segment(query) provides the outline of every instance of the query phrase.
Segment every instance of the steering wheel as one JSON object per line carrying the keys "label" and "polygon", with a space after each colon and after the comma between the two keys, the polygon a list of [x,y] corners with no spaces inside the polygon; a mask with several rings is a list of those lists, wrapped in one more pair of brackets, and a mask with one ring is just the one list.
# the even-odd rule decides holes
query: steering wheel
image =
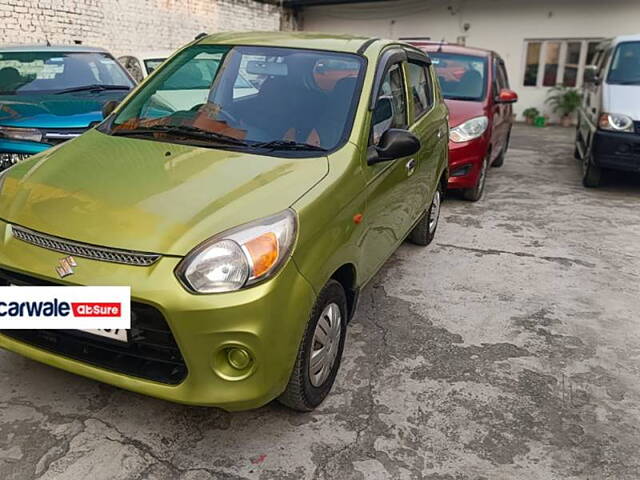
{"label": "steering wheel", "polygon": [[[240,124],[237,118],[230,113],[220,107],[218,111],[218,116],[223,117],[221,120],[225,121],[228,123]],[[196,104],[188,110],[192,112],[197,112],[202,107],[206,104],[202,103],[200,104]]]}

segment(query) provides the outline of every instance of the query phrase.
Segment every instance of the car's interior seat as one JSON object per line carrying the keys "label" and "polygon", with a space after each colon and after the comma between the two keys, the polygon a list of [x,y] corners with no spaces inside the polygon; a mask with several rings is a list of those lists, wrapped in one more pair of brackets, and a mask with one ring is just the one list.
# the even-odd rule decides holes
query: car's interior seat
{"label": "car's interior seat", "polygon": [[478,98],[482,96],[484,85],[482,75],[476,70],[470,69],[465,72],[458,83],[457,92],[460,96]]}
{"label": "car's interior seat", "polygon": [[21,85],[23,81],[22,77],[17,69],[13,67],[5,67],[0,70],[0,92],[13,92]]}

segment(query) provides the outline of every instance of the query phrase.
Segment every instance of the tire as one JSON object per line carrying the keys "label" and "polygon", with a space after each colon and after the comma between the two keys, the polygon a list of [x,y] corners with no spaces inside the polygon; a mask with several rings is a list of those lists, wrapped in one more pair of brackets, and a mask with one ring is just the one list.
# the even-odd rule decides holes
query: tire
{"label": "tire", "polygon": [[503,167],[505,154],[506,147],[493,162],[491,166],[495,168]]}
{"label": "tire", "polygon": [[582,174],[583,172],[582,180],[583,186],[587,188],[595,188],[600,186],[602,174],[602,169],[594,164],[592,160],[592,154],[589,152],[585,157],[582,163]]}
{"label": "tire", "polygon": [[498,157],[494,160],[491,166],[497,168],[502,167],[504,163],[506,154],[510,145],[510,139],[511,131],[510,129],[505,144],[505,145]]}
{"label": "tire", "polygon": [[485,158],[483,161],[480,174],[479,174],[477,182],[474,188],[468,189],[463,189],[463,198],[469,201],[474,202],[478,201],[482,197],[484,190],[486,181],[486,177],[488,166],[489,159]]}
{"label": "tire", "polygon": [[422,246],[426,246],[433,242],[439,221],[441,207],[441,203],[443,195],[442,185],[438,181],[438,186],[435,192],[430,206],[420,220],[407,237],[410,242]]}
{"label": "tire", "polygon": [[[347,304],[345,291],[340,283],[331,279],[320,292],[313,308],[299,348],[298,355],[288,385],[278,400],[282,404],[294,410],[305,412],[314,410],[329,394],[340,366],[345,341],[347,320]],[[313,354],[324,350],[330,360],[323,364],[325,368],[316,371],[316,375],[311,373],[310,365]],[[321,342],[328,338],[333,339],[322,347]]]}

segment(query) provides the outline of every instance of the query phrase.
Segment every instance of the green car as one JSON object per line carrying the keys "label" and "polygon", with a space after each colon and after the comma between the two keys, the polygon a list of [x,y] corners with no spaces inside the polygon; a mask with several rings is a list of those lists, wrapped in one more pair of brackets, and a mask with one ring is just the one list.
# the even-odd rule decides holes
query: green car
{"label": "green car", "polygon": [[395,41],[315,34],[249,33],[212,35],[195,41],[177,52],[110,113],[102,124],[77,138],[13,166],[0,175],[0,285],[131,285],[131,329],[126,331],[3,330],[0,335],[1,347],[47,364],[126,389],[172,401],[235,410],[259,407],[275,399],[296,410],[307,411],[319,405],[330,391],[340,365],[348,321],[353,317],[360,291],[406,238],[419,245],[430,244],[437,228],[442,193],[447,184],[448,115],[429,56],[413,47]]}

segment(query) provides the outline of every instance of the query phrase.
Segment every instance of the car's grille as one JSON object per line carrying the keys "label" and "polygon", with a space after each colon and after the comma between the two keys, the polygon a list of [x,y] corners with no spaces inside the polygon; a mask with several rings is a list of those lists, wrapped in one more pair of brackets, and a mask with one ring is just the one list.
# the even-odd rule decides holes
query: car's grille
{"label": "car's grille", "polygon": [[4,170],[8,168],[21,161],[25,160],[30,157],[30,154],[18,153],[14,153],[0,152],[0,171]]}
{"label": "car's grille", "polygon": [[[131,302],[131,329],[129,333],[129,342],[125,343],[74,330],[0,330],[1,334],[53,353],[112,371],[167,384],[177,385],[187,377],[187,368],[173,335],[162,313],[154,307],[143,303]],[[35,286],[57,285],[56,284],[21,274],[0,269],[0,286],[14,285]]]}
{"label": "car's grille", "polygon": [[69,129],[42,129],[43,137],[43,141],[48,144],[52,145],[56,145],[58,144],[74,138],[80,135],[85,132],[88,128],[73,128]]}
{"label": "car's grille", "polygon": [[21,226],[11,225],[12,236],[22,241],[47,249],[59,252],[102,261],[138,266],[149,266],[156,262],[161,256],[157,254],[116,249],[95,246],[72,241],[34,231]]}

